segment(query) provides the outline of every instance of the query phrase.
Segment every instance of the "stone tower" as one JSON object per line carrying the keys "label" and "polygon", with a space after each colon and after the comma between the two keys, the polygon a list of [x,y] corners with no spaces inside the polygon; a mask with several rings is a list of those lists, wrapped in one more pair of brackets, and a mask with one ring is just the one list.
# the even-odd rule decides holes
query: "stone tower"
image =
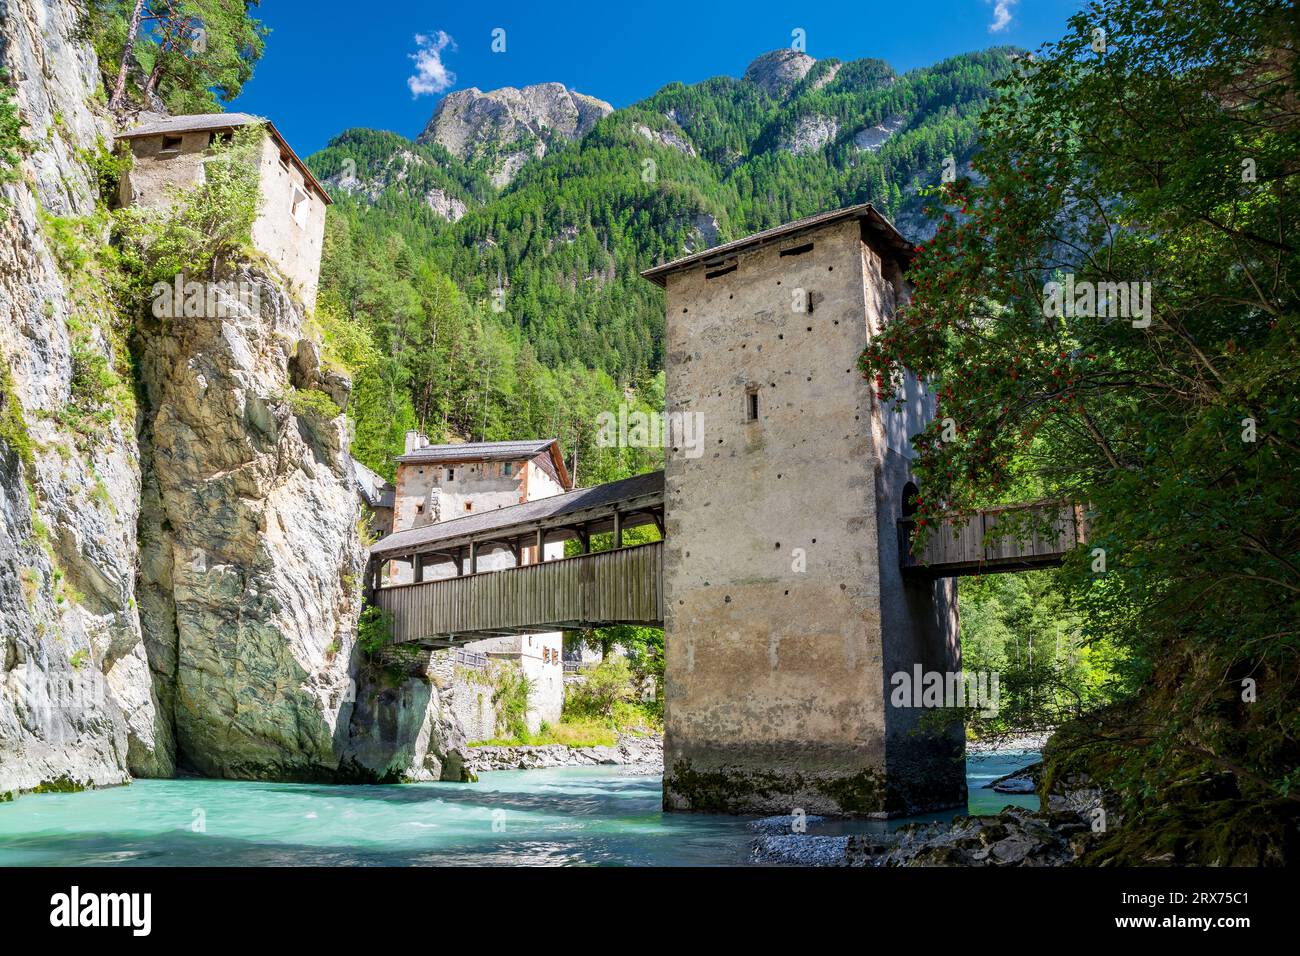
{"label": "stone tower", "polygon": [[909,439],[932,414],[933,401],[916,381],[909,382],[902,415],[878,400],[856,367],[862,350],[908,293],[903,276],[913,248],[868,204],[796,221],[650,270],[644,276],[667,289],[666,387],[669,422],[691,415],[703,443],[667,449],[665,582],[666,714],[664,803],[667,809],[741,813],[891,814],[965,805],[962,728],[915,734],[922,710],[891,705],[891,674],[960,671],[955,584],[950,580],[905,581],[900,567],[897,523],[911,476]]}

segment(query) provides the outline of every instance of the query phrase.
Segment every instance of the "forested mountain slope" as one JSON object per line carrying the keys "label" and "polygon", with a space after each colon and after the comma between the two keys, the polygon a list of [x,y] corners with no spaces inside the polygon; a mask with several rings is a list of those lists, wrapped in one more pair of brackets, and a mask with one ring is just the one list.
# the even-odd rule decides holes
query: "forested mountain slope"
{"label": "forested mountain slope", "polygon": [[[550,135],[545,155],[525,161],[505,187],[494,186],[483,160],[518,144],[490,141],[491,130],[476,129],[475,149],[462,160],[437,143],[368,130],[348,130],[308,161],[335,195],[324,267],[321,322],[339,360],[355,375],[358,458],[384,473],[406,427],[422,426],[435,437],[499,438],[556,434],[569,450],[579,444],[582,482],[607,479],[647,465],[648,454],[594,448],[595,416],[627,399],[659,408],[663,334],[662,294],[637,275],[652,264],[828,208],[871,200],[917,239],[928,231],[918,189],[939,182],[947,158],[962,166],[976,148],[976,116],[1015,53],[999,49],[965,55],[898,76],[883,60],[817,61],[792,51],[775,51],[756,60],[743,78],[719,77],[689,86],[677,83],[566,136]],[[446,103],[439,106],[438,124],[453,123]],[[503,138],[519,132],[506,123]]]}

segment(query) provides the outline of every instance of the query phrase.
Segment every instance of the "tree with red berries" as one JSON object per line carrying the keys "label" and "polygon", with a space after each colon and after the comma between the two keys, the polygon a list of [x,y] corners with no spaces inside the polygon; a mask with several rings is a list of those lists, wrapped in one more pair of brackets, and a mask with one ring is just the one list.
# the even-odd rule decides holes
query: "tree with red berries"
{"label": "tree with red berries", "polygon": [[1132,746],[1132,761],[1113,761],[1117,784],[1179,778],[1197,768],[1227,776],[1237,793],[1294,804],[1300,784],[1300,396],[1297,283],[1300,278],[1300,106],[1293,9],[1282,0],[1103,0],[1071,18],[1069,35],[1022,60],[984,116],[982,145],[968,176],[936,188],[938,231],[919,248],[909,274],[915,296],[862,355],[862,369],[887,404],[906,368],[934,382],[940,413],[916,442],[922,518],[998,502],[1050,498],[1087,504],[1091,539],[1068,560],[1061,579],[1092,640],[1109,640],[1123,648],[1121,704],[1098,718],[1091,737]]}

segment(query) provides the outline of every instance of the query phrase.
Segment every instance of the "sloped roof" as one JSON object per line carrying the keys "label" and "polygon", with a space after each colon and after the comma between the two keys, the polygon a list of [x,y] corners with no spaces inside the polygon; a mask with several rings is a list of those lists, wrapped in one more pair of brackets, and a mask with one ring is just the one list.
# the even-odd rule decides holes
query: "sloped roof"
{"label": "sloped roof", "polygon": [[242,112],[195,114],[174,116],[139,126],[118,135],[118,139],[126,139],[182,132],[191,132],[209,130],[225,130],[252,124],[269,122],[266,118]]}
{"label": "sloped roof", "polygon": [[671,261],[641,272],[642,277],[662,287],[666,286],[668,274],[736,253],[742,250],[756,247],[849,218],[861,218],[904,263],[910,261],[915,252],[915,247],[903,237],[888,219],[875,209],[870,202],[812,215]]}
{"label": "sloped roof", "polygon": [[378,474],[354,459],[351,461],[352,471],[358,490],[366,504],[372,508],[393,508],[395,503],[395,488]]}
{"label": "sloped roof", "polygon": [[428,445],[396,458],[400,462],[415,462],[493,461],[527,459],[539,453],[559,440],[551,439],[517,440],[493,442],[476,442],[449,444]]}
{"label": "sloped roof", "polygon": [[175,116],[142,125],[119,134],[115,138],[119,140],[127,140],[187,132],[224,131],[255,124],[264,124],[278,144],[291,158],[303,175],[305,180],[314,186],[328,205],[333,202],[321,184],[280,133],[273,122],[263,117],[241,112],[194,114]]}
{"label": "sloped roof", "polygon": [[657,471],[610,483],[435,523],[421,528],[393,533],[371,547],[372,556],[409,554],[442,542],[484,534],[498,529],[556,518],[590,509],[648,496],[662,496],[664,491],[664,472]]}
{"label": "sloped roof", "polygon": [[491,442],[473,442],[453,444],[428,445],[396,458],[398,463],[452,464],[462,462],[531,460],[545,454],[539,463],[562,487],[569,488],[571,483],[557,438],[518,440]]}

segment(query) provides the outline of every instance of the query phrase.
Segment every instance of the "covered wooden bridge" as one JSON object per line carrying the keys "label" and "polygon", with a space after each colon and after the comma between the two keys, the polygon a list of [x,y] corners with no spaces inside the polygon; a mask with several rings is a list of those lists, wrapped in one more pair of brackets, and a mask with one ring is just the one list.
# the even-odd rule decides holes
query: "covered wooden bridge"
{"label": "covered wooden bridge", "polygon": [[[372,546],[367,588],[372,603],[393,615],[393,642],[447,647],[487,637],[617,624],[663,625],[664,472],[654,473],[396,533]],[[898,521],[899,560],[907,577],[945,577],[1024,570],[1059,565],[1065,554],[1087,539],[1082,507],[1051,502],[988,509],[940,521],[918,554],[912,554],[913,517]],[[660,540],[625,547],[624,530],[650,524],[655,526]],[[579,541],[580,555],[546,560],[546,545],[571,540]],[[593,550],[593,538],[609,534],[607,549]],[[411,583],[391,583],[398,576]]]}
{"label": "covered wooden bridge", "polygon": [[[393,642],[445,647],[493,636],[615,624],[663,625],[664,473],[654,473],[396,533],[372,546],[368,585],[372,602],[393,615]],[[624,547],[623,532],[650,523],[656,527],[660,541]],[[547,544],[577,539],[582,553],[572,557],[545,560]],[[412,583],[384,586],[394,563],[409,569]],[[479,570],[489,555],[509,555],[510,566],[494,570]],[[593,537],[610,534],[610,548],[593,552]]]}
{"label": "covered wooden bridge", "polygon": [[984,509],[967,515],[945,518],[929,533],[919,554],[912,554],[912,539],[916,529],[913,517],[898,522],[899,553],[904,572],[907,576],[948,577],[1029,570],[1060,565],[1068,552],[1088,538],[1083,507],[1055,502],[1041,502]]}

